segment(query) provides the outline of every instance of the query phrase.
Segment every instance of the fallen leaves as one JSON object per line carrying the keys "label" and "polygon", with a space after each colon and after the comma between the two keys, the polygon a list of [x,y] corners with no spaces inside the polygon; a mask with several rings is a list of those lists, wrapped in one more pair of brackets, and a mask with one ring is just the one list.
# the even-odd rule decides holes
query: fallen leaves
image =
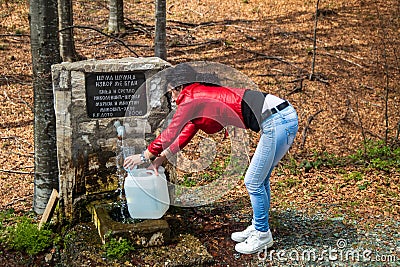
{"label": "fallen leaves", "polygon": [[[383,111],[385,104],[382,98],[385,86],[380,29],[382,21],[391,22],[396,13],[389,1],[376,1],[363,5],[356,0],[338,2],[335,8],[324,6],[320,8],[335,11],[329,16],[321,16],[317,42],[320,53],[317,57],[316,70],[330,79],[330,86],[313,81],[303,80],[302,91],[289,96],[290,101],[298,111],[300,122],[299,132],[289,156],[309,158],[314,151],[325,151],[339,156],[347,155],[359,147],[363,139],[362,129],[366,130],[368,137],[381,137],[384,131]],[[236,68],[251,78],[262,91],[273,93],[285,98],[297,84],[292,83],[301,73],[308,70],[310,65],[309,49],[312,44],[312,35],[314,3],[295,0],[272,3],[265,1],[207,1],[199,5],[198,1],[183,2],[183,8],[178,8],[178,3],[171,3],[168,14],[169,61],[173,64],[187,61],[202,60],[216,61]],[[0,122],[0,206],[26,210],[30,209],[33,190],[33,126],[31,73],[28,13],[29,9],[26,3],[14,1],[3,5],[0,14],[0,56],[2,60],[0,67]],[[312,210],[324,207],[341,212],[339,207],[353,210],[354,216],[368,217],[372,214],[394,217],[399,216],[400,175],[396,173],[372,172],[359,180],[348,176],[358,170],[350,168],[303,169],[294,175],[290,169],[276,169],[271,180],[274,207],[289,205]],[[126,5],[125,14],[129,21],[126,34],[120,37],[142,56],[152,56],[153,6],[145,2]],[[84,57],[97,59],[130,57],[128,50],[122,49],[104,36],[86,30],[76,29],[76,50]],[[79,1],[74,4],[74,20],[77,25],[95,25],[100,28],[106,26],[107,10],[94,2]],[[400,117],[395,96],[399,77],[392,69],[389,84],[393,90],[389,96],[389,125],[396,125]],[[225,195],[222,199],[234,199],[248,195],[241,179],[235,189]],[[300,148],[302,133],[308,118],[320,110],[324,110],[310,123],[304,148]],[[249,156],[253,153],[259,138],[259,134],[250,134]],[[392,34],[387,47],[398,47],[398,35]],[[387,60],[391,68],[398,63],[388,49]],[[210,181],[194,174],[193,180],[205,184]],[[388,32],[396,33],[396,25],[385,24]],[[231,152],[220,147],[219,154],[226,156]],[[218,135],[215,142],[220,145],[226,142]],[[382,20],[376,16],[376,11],[381,11]],[[285,60],[280,62],[273,58]]]}

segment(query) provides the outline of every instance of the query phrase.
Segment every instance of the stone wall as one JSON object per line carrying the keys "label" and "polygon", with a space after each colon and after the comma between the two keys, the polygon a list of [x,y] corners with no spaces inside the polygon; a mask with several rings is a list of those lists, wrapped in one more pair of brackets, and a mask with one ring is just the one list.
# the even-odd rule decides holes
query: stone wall
{"label": "stone wall", "polygon": [[[149,78],[158,72],[170,66],[170,64],[158,58],[123,58],[125,59],[92,60],[70,63],[57,64],[52,66],[53,85],[55,102],[59,174],[60,210],[67,218],[72,219],[80,213],[76,208],[83,202],[87,202],[95,198],[100,198],[108,192],[115,192],[118,185],[116,162],[116,156],[118,152],[118,141],[116,129],[113,124],[117,121],[129,125],[129,133],[133,133],[130,142],[139,147],[145,146],[146,141],[142,139],[141,133],[151,140],[169,111],[166,102],[157,80],[147,84]],[[111,109],[99,109],[95,106],[103,103],[88,103],[90,84],[86,84],[89,76],[96,73],[123,74],[137,73],[144,76],[146,86],[142,86],[146,95],[146,112],[133,116],[128,119],[124,116],[117,117],[102,111]],[[98,76],[94,79],[101,80],[103,76]],[[93,104],[94,108],[87,109]],[[91,91],[96,90],[90,87]]]}

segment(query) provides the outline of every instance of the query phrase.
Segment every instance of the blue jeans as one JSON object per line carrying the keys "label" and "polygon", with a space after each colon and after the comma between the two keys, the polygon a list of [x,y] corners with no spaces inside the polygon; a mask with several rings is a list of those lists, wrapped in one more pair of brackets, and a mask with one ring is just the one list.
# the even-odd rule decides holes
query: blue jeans
{"label": "blue jeans", "polygon": [[295,110],[290,104],[288,107],[272,115],[264,120],[261,124],[261,136],[255,152],[246,173],[244,181],[249,194],[253,211],[253,222],[255,229],[264,232],[269,231],[269,222],[268,224],[271,194],[270,193],[270,176],[274,168],[287,152],[293,143],[295,137],[298,130],[298,118]]}

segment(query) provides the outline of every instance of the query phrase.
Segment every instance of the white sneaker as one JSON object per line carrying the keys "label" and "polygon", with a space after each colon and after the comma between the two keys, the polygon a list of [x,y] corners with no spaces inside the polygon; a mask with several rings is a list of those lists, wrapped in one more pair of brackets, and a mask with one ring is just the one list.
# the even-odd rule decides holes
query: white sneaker
{"label": "white sneaker", "polygon": [[240,232],[235,232],[231,234],[231,239],[237,242],[242,242],[246,240],[251,234],[252,232],[256,231],[253,224],[249,226],[244,230]]}
{"label": "white sneaker", "polygon": [[254,253],[270,247],[273,245],[273,239],[270,230],[267,231],[269,232],[263,232],[256,230],[254,230],[246,240],[240,243],[236,244],[235,249],[238,252],[244,254],[252,254]]}

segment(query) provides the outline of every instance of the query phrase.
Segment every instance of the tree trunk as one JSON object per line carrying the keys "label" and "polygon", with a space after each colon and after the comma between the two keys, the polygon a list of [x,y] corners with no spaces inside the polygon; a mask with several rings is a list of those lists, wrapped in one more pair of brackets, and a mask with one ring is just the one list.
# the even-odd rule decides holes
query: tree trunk
{"label": "tree trunk", "polygon": [[156,56],[164,60],[168,59],[167,58],[166,39],[166,0],[156,0],[155,24],[155,56]]}
{"label": "tree trunk", "polygon": [[72,62],[77,61],[78,57],[75,48],[73,27],[73,13],[72,0],[58,0],[58,7],[59,25],[59,29],[60,53],[61,57],[64,62]]}
{"label": "tree trunk", "polygon": [[53,100],[53,96],[51,72],[51,65],[60,62],[58,31],[57,0],[30,0],[30,27],[33,74],[34,104],[34,130],[35,168],[33,208],[36,213],[43,214],[49,198],[52,192],[53,188],[58,190],[58,173],[56,143],[55,114]]}
{"label": "tree trunk", "polygon": [[124,31],[125,30],[124,19],[123,4],[123,0],[109,0],[109,13],[108,32],[111,33],[116,33],[116,34]]}
{"label": "tree trunk", "polygon": [[315,67],[316,51],[317,47],[316,45],[317,33],[318,15],[319,7],[318,9],[319,4],[319,0],[317,0],[316,5],[315,15],[314,28],[313,45],[313,54],[312,61],[311,72],[309,78],[309,80],[314,80],[315,76]]}

